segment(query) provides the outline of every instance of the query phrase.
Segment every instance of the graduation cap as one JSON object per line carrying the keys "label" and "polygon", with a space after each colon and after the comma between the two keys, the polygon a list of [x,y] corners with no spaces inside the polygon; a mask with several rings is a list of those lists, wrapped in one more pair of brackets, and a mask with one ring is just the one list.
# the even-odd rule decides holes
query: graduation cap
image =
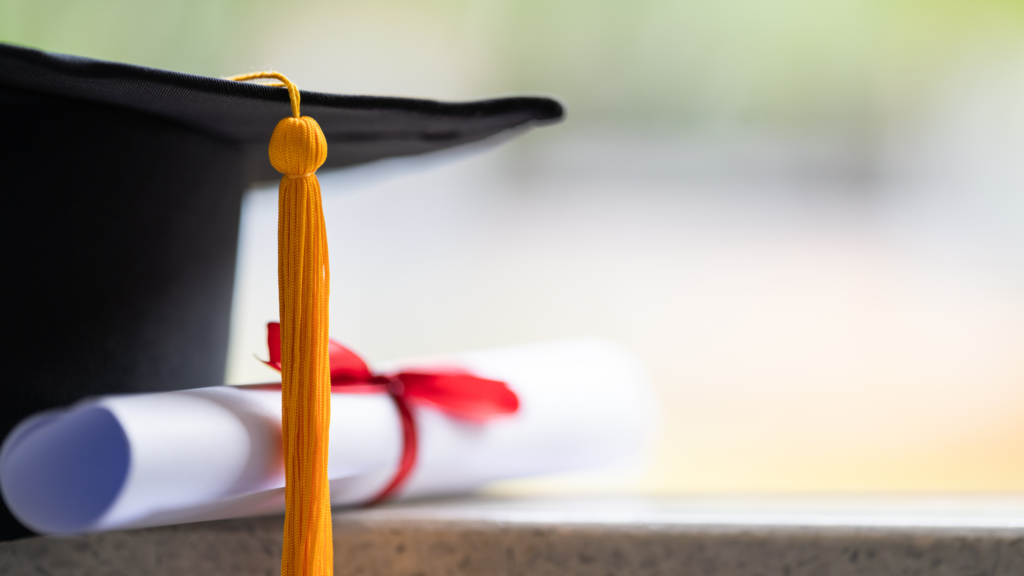
{"label": "graduation cap", "polygon": [[[393,157],[427,153],[561,120],[563,108],[551,99],[522,97],[459,103],[388,97],[335,95],[269,86],[55,54],[0,43],[0,101],[5,117],[0,146],[4,206],[1,233],[4,266],[2,351],[6,359],[0,404],[0,439],[29,414],[99,394],[164,391],[222,384],[224,373],[241,201],[244,190],[254,181],[281,177],[268,160],[267,147],[280,121],[277,137],[279,169],[288,164],[299,172],[284,176],[282,185],[310,192],[316,167],[337,168]],[[28,535],[4,506],[0,511],[0,541]],[[296,351],[318,346],[320,334],[297,334]],[[298,227],[321,225],[300,214]],[[311,124],[295,117],[301,100],[301,115],[317,119]],[[312,208],[304,203],[289,211],[292,216]]]}

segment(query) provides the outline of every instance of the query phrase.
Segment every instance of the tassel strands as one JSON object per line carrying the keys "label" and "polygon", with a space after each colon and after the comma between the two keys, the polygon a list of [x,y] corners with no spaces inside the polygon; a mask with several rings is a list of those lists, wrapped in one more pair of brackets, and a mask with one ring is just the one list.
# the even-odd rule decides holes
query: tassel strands
{"label": "tassel strands", "polygon": [[283,175],[279,191],[278,263],[281,336],[283,446],[286,480],[286,512],[281,576],[329,576],[333,571],[332,526],[327,472],[331,393],[328,351],[328,310],[330,277],[326,235],[319,182],[314,172],[325,162],[327,151],[326,140],[316,120],[299,115],[299,90],[280,73],[260,72],[230,78],[237,81],[273,79],[289,90],[293,117],[282,119],[275,128],[269,147],[270,162]]}

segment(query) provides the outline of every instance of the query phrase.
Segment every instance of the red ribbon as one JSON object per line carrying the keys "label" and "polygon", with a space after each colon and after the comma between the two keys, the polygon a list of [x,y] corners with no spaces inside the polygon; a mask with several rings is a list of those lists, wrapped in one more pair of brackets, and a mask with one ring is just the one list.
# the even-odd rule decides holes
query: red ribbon
{"label": "red ribbon", "polygon": [[[504,382],[476,377],[461,369],[449,368],[426,371],[405,371],[392,374],[375,374],[357,354],[332,339],[328,342],[332,393],[389,393],[399,412],[403,430],[403,450],[398,469],[390,482],[368,505],[376,504],[392,496],[403,484],[414,467],[417,456],[417,432],[411,405],[423,405],[432,407],[454,417],[479,422],[483,422],[519,411],[519,399]],[[270,357],[266,364],[280,371],[281,367],[280,342],[280,323],[268,323],[268,345]]]}

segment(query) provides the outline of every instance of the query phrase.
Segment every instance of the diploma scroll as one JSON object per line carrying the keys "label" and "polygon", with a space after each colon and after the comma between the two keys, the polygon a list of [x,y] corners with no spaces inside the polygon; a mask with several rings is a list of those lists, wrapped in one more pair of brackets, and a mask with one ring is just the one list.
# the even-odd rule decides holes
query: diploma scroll
{"label": "diploma scroll", "polygon": [[[41,533],[63,534],[279,513],[284,509],[284,472],[281,454],[281,395],[277,389],[221,386],[174,392],[102,397],[28,418],[9,435],[0,451],[0,488],[10,509],[25,525]],[[519,398],[519,411],[484,423],[456,417],[428,406],[413,406],[418,443],[415,466],[396,496],[401,498],[461,493],[495,480],[605,466],[628,461],[638,453],[648,434],[654,404],[642,367],[629,353],[602,340],[570,340],[393,363],[392,368],[424,370],[457,367],[482,378],[504,381]],[[402,423],[394,401],[386,394],[333,393],[328,471],[333,505],[361,505],[380,493],[394,476],[403,452]]]}

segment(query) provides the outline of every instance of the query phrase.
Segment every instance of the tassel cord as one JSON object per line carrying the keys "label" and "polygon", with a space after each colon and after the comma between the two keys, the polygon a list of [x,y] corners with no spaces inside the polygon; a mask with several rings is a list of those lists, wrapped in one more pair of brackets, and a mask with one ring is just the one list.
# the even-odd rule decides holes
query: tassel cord
{"label": "tassel cord", "polygon": [[269,150],[271,162],[282,175],[279,191],[278,264],[281,330],[282,408],[282,442],[286,481],[285,491],[286,511],[281,576],[330,576],[333,572],[332,525],[327,471],[330,416],[330,386],[328,335],[330,271],[320,188],[315,172],[327,157],[326,139],[314,119],[300,116],[298,89],[283,75],[271,71],[232,77],[238,81],[272,79],[288,89],[293,116],[279,121],[271,140]]}

